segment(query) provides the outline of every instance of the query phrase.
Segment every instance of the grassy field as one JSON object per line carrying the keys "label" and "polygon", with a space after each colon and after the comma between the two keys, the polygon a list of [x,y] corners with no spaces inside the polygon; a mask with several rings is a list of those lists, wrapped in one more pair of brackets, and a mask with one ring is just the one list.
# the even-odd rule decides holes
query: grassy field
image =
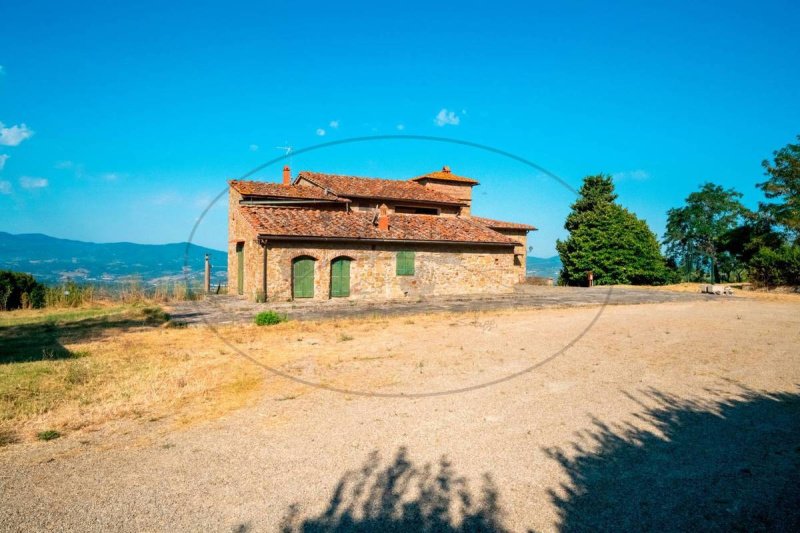
{"label": "grassy field", "polygon": [[173,328],[166,313],[157,306],[111,306],[75,309],[14,311],[0,314],[0,445],[31,439],[48,431],[67,432],[125,417],[160,417],[188,410],[195,417],[203,417],[241,405],[256,392],[261,382],[261,374],[251,367],[228,365],[230,371],[219,371],[231,361],[220,353],[201,349],[191,354],[181,347],[192,346],[189,332]]}

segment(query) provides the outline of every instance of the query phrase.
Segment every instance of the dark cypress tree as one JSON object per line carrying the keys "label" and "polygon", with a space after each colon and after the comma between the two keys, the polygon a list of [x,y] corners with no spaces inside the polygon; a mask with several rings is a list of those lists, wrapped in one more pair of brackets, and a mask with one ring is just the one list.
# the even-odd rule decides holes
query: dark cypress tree
{"label": "dark cypress tree", "polygon": [[566,241],[557,241],[557,249],[563,265],[559,282],[568,285],[587,285],[587,271],[593,272],[595,284],[664,284],[674,281],[674,275],[667,266],[656,237],[644,221],[616,203],[613,181],[610,176],[598,175],[585,177],[579,196],[565,222],[565,227],[570,233]]}

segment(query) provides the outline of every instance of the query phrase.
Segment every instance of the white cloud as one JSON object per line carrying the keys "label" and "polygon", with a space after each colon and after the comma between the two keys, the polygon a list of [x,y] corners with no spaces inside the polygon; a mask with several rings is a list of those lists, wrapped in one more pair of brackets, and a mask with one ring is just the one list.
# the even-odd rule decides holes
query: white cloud
{"label": "white cloud", "polygon": [[0,169],[1,171],[4,167],[6,162],[9,157],[8,155],[4,154],[0,154]]}
{"label": "white cloud", "polygon": [[397,124],[396,129],[400,131],[403,131],[405,128],[404,124]]}
{"label": "white cloud", "polygon": [[337,130],[340,124],[338,120],[332,120],[329,124],[330,127]]}
{"label": "white cloud", "polygon": [[326,135],[326,131],[324,129],[320,128],[319,127],[316,131],[316,135],[319,136],[324,136]]}
{"label": "white cloud", "polygon": [[447,125],[452,125],[454,126],[460,124],[460,119],[458,115],[453,111],[449,111],[445,108],[442,108],[436,116],[434,120],[435,124],[440,127]]}
{"label": "white cloud", "polygon": [[12,188],[12,184],[8,181],[0,181],[0,194],[2,194],[6,195],[11,194]]}
{"label": "white cloud", "polygon": [[640,169],[635,170],[615,173],[612,176],[615,180],[620,181],[624,180],[643,181],[650,179],[650,175],[647,171]]}
{"label": "white cloud", "polygon": [[249,146],[249,150],[253,152],[255,152],[259,150],[259,146],[256,144],[250,144]]}
{"label": "white cloud", "polygon": [[149,199],[150,203],[157,206],[161,206],[175,204],[179,202],[183,202],[186,200],[176,193],[171,191],[165,191],[167,192],[162,192],[150,197]]}
{"label": "white cloud", "polygon": [[19,180],[21,186],[26,189],[36,189],[43,188],[47,187],[49,183],[47,179],[38,177],[23,176]]}
{"label": "white cloud", "polygon": [[0,145],[12,146],[16,146],[33,135],[34,131],[30,129],[24,124],[16,125],[6,128],[2,122],[0,122]]}

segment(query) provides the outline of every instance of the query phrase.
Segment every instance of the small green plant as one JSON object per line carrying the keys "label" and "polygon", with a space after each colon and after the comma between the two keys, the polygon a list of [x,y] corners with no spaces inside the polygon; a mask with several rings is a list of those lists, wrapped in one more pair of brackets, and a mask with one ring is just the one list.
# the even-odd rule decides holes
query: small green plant
{"label": "small green plant", "polygon": [[48,441],[56,439],[60,437],[61,435],[59,432],[51,429],[51,430],[42,431],[37,434],[37,439],[44,441]]}
{"label": "small green plant", "polygon": [[278,324],[287,320],[286,315],[282,315],[273,311],[265,311],[257,314],[255,318],[255,324],[260,326],[269,325],[273,325]]}
{"label": "small green plant", "polygon": [[354,337],[343,333],[344,334],[340,334],[339,339],[340,342],[344,342],[349,341],[354,339]]}
{"label": "small green plant", "polygon": [[142,314],[146,323],[151,324],[157,324],[166,322],[170,320],[170,315],[163,310],[159,307],[146,307],[142,309]]}
{"label": "small green plant", "polygon": [[66,372],[65,379],[70,385],[82,385],[88,382],[91,377],[91,373],[89,369],[86,365],[78,363],[79,364],[71,364]]}

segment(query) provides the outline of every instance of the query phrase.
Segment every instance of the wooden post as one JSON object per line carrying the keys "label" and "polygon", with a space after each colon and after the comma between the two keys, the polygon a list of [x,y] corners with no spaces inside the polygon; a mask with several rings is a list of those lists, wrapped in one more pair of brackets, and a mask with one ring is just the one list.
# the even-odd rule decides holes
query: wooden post
{"label": "wooden post", "polygon": [[204,290],[206,294],[210,293],[211,266],[210,261],[210,254],[206,253],[205,256],[205,260],[204,283]]}
{"label": "wooden post", "polygon": [[593,273],[592,271],[588,271],[587,273],[588,285],[589,287],[593,287]]}

